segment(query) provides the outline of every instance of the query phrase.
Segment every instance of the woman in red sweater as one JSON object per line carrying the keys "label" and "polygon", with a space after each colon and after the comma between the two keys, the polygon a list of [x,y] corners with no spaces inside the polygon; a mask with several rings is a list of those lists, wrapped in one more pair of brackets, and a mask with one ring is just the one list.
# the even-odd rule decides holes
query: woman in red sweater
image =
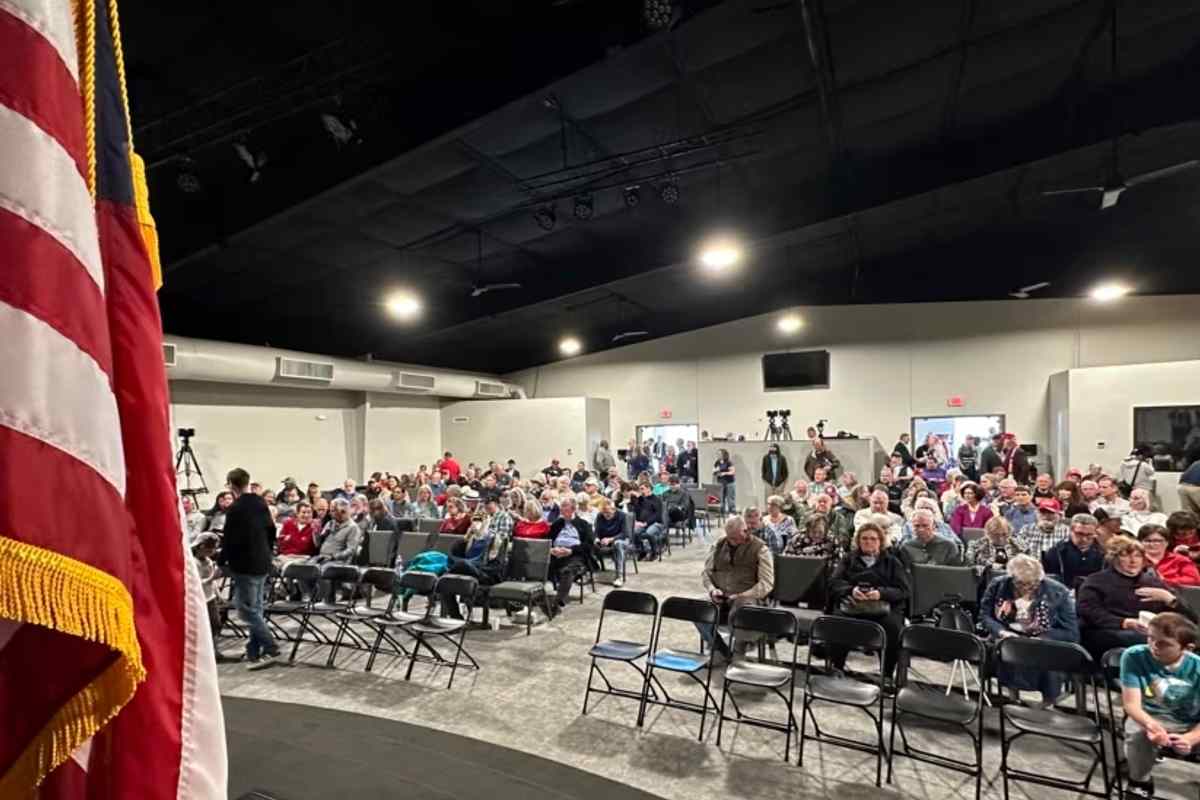
{"label": "woman in red sweater", "polygon": [[513,536],[517,538],[542,539],[549,538],[550,526],[543,517],[541,504],[534,500],[528,500],[522,510],[521,517],[515,523]]}
{"label": "woman in red sweater", "polygon": [[448,534],[465,535],[471,523],[471,518],[467,511],[464,503],[459,498],[451,496],[446,500],[445,515],[440,525],[439,532]]}
{"label": "woman in red sweater", "polygon": [[300,501],[296,506],[295,514],[285,520],[277,540],[277,552],[280,557],[305,557],[316,555],[318,551],[316,540],[317,529],[313,519],[313,507],[306,501]]}
{"label": "woman in red sweater", "polygon": [[1190,557],[1175,553],[1170,545],[1167,527],[1154,524],[1146,524],[1140,528],[1137,535],[1144,548],[1145,558],[1158,574],[1159,578],[1166,584],[1174,586],[1200,586],[1200,572]]}
{"label": "woman in red sweater", "polygon": [[983,492],[976,483],[966,483],[961,488],[959,493],[962,499],[955,507],[949,521],[950,526],[956,534],[961,537],[964,528],[983,528],[993,515],[991,509],[983,501]]}

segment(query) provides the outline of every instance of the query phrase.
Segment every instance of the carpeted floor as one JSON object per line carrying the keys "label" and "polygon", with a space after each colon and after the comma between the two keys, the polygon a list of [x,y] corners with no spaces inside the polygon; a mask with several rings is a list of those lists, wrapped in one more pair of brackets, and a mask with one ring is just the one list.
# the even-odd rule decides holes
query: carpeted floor
{"label": "carpeted floor", "polygon": [[601,800],[618,796],[640,800],[653,796],[550,759],[477,740],[402,722],[308,706],[229,697],[224,702],[230,757],[230,797],[257,790],[281,800],[300,800],[346,796],[416,800],[447,800],[451,798],[486,798],[490,800]]}
{"label": "carpeted floor", "polygon": [[[249,673],[241,664],[221,665],[221,687],[225,696],[314,706],[306,746],[295,757],[310,774],[323,774],[311,767],[332,733],[318,722],[324,710],[337,710],[400,721],[452,735],[465,746],[472,739],[533,755],[622,783],[614,797],[634,788],[673,800],[739,799],[786,800],[895,797],[940,800],[974,795],[973,778],[898,758],[894,784],[874,787],[875,756],[830,746],[807,745],[804,768],[797,767],[794,744],[790,764],[783,761],[784,735],[771,731],[727,724],[719,749],[713,723],[698,742],[699,714],[652,707],[642,730],[636,727],[637,702],[615,698],[594,702],[587,717],[580,714],[588,667],[587,650],[594,641],[605,582],[580,605],[577,591],[565,614],[551,622],[540,622],[527,638],[523,625],[469,632],[466,645],[483,666],[480,672],[460,671],[451,691],[445,689],[447,673],[419,663],[410,682],[403,679],[407,661],[381,656],[372,673],[364,673],[365,655],[345,649],[333,671],[324,667],[328,648],[301,645],[296,664]],[[699,576],[705,549],[697,542],[660,563],[642,564],[639,576],[630,567],[627,588],[668,596],[701,596]],[[1086,761],[1077,753],[1043,741],[1029,740],[1014,746],[1012,757],[1034,772],[1082,774]],[[363,756],[363,770],[387,774],[390,762],[414,757],[394,736],[377,749],[373,729],[364,728],[352,749]],[[1155,771],[1161,797],[1196,798],[1197,768],[1171,761]],[[862,715],[845,708],[827,707],[817,713],[823,728],[870,740],[875,730]],[[994,800],[1002,797],[996,715],[986,716],[984,797]],[[939,753],[970,757],[970,741],[960,734],[929,728],[912,728],[910,737]],[[254,779],[261,760],[239,753],[239,739],[231,734],[231,758],[238,787],[261,786]],[[747,713],[782,720],[784,711],[779,699],[758,693],[742,693],[738,700]],[[605,637],[646,641],[649,632],[645,620],[614,618],[605,624]],[[665,628],[663,644],[695,649],[694,627]],[[1043,787],[1011,784],[1011,799],[1069,796]],[[683,679],[666,682],[669,690],[699,702],[700,692]],[[607,670],[616,684],[640,686],[632,670],[618,666]],[[300,783],[306,791],[284,800],[329,796],[317,784]],[[948,671],[935,664],[920,664],[923,676],[944,681]],[[232,718],[241,734],[256,723],[235,708]],[[280,742],[280,764],[287,766],[288,743]],[[241,643],[226,638],[221,647],[234,653]],[[713,693],[719,700],[720,672],[716,674]],[[268,722],[261,735],[276,738]],[[797,688],[796,715],[800,715],[800,692]]]}

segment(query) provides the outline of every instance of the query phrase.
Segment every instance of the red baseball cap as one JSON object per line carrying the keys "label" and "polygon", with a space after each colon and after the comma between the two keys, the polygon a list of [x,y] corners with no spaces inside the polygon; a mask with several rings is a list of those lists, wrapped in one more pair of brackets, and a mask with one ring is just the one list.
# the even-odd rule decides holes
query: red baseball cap
{"label": "red baseball cap", "polygon": [[1061,513],[1062,509],[1060,502],[1056,499],[1050,498],[1039,498],[1036,504],[1039,510],[1048,510],[1057,513]]}

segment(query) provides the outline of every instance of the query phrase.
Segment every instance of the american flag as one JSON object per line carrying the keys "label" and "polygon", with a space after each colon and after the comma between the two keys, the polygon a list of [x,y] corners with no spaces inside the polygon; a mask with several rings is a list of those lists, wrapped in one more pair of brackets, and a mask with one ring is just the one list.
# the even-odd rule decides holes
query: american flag
{"label": "american flag", "polygon": [[175,491],[159,310],[157,250],[140,161],[133,153],[115,0],[0,0],[0,710],[0,798],[83,798],[94,800],[225,798],[225,745],[214,660],[196,568],[186,548]]}

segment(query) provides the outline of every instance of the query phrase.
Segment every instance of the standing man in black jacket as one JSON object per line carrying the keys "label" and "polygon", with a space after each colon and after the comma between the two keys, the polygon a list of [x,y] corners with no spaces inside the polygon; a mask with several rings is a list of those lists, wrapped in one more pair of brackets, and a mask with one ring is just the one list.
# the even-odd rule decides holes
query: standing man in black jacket
{"label": "standing man in black jacket", "polygon": [[250,671],[271,666],[279,655],[279,648],[263,616],[263,596],[265,580],[271,568],[276,531],[265,501],[261,496],[247,492],[251,477],[245,469],[235,468],[226,475],[228,484],[236,500],[227,508],[220,563],[228,567],[233,587],[234,603],[248,629],[246,657]]}
{"label": "standing man in black jacket", "polygon": [[773,496],[786,494],[789,474],[787,459],[782,453],[779,445],[772,442],[762,460],[761,474],[764,485],[764,507],[768,504],[769,498]]}

